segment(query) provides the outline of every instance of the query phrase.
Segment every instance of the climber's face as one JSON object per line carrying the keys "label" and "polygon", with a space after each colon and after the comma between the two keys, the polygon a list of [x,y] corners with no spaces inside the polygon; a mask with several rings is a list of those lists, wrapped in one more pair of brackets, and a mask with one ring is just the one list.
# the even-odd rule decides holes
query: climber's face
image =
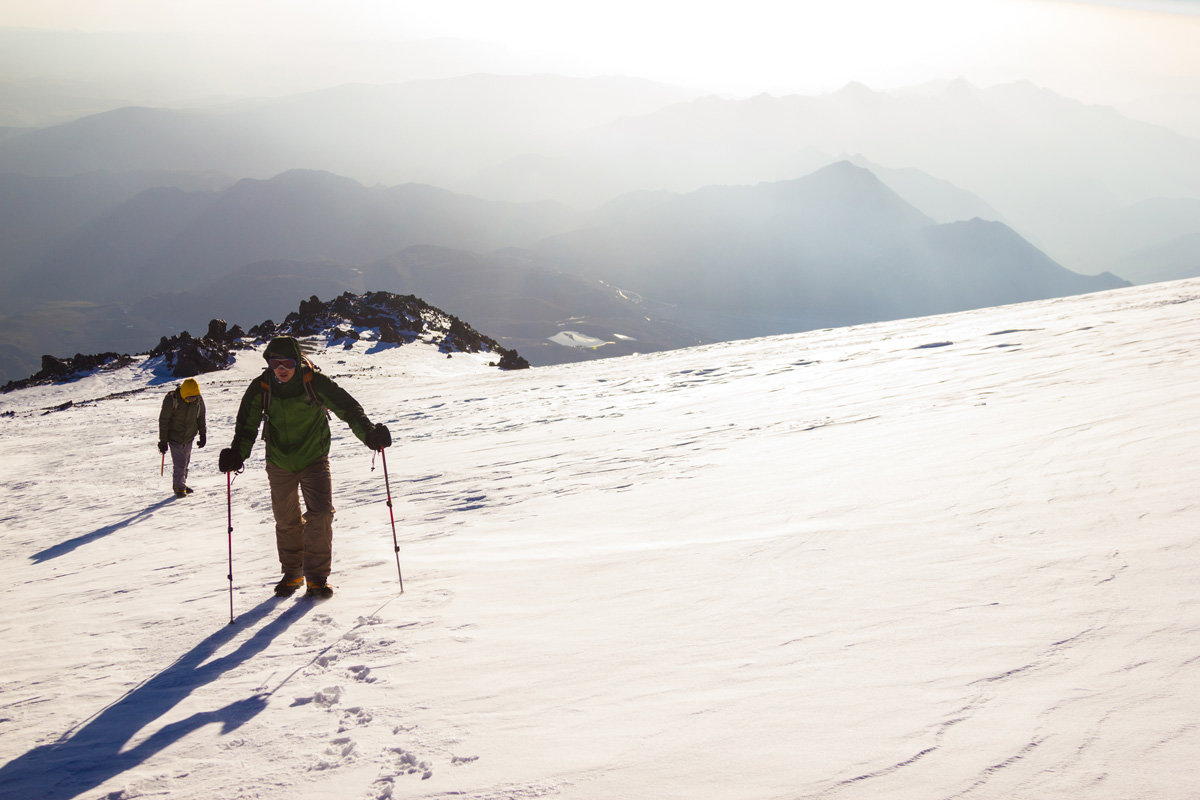
{"label": "climber's face", "polygon": [[281,383],[285,383],[291,379],[295,372],[296,368],[296,364],[294,359],[286,358],[273,358],[268,361],[268,365],[272,370],[277,381]]}

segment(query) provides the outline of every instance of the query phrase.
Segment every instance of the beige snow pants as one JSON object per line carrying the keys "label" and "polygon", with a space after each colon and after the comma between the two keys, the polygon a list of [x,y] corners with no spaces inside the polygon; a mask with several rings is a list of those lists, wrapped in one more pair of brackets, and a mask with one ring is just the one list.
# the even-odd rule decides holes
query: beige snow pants
{"label": "beige snow pants", "polygon": [[[271,491],[272,508],[276,524],[277,549],[283,576],[289,578],[325,579],[330,575],[332,558],[332,523],[334,514],[330,468],[328,458],[324,456],[299,472],[291,472],[268,462],[266,468]],[[300,501],[303,494],[305,508],[302,514]]]}

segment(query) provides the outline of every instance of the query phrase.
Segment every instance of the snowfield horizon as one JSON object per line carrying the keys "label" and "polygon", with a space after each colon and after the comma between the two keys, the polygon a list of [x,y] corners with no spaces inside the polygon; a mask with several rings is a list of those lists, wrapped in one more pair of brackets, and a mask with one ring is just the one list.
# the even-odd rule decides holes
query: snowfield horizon
{"label": "snowfield horizon", "polygon": [[60,800],[350,798],[757,800],[1193,798],[1200,794],[1200,583],[1200,455],[1200,278],[1009,306],[509,372],[487,367],[494,353],[446,355],[420,343],[386,348],[367,341],[317,349],[313,360],[393,432],[387,456],[405,587],[400,593],[381,463],[334,418],[334,598],[321,602],[271,597],[278,570],[260,441],[230,490],[216,463],[244,388],[264,366],[258,352],[241,353],[231,369],[197,376],[208,410],[208,447],[193,452],[190,497],[176,500],[160,471],[156,422],[162,395],[179,382],[156,377],[145,361],[71,382],[0,394],[0,554],[11,571],[0,701],[0,798]]}

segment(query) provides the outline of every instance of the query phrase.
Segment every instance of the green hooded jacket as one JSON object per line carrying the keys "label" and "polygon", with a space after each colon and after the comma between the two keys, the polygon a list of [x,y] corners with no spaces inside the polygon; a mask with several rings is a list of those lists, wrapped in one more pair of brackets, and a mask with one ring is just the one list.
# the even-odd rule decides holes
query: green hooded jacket
{"label": "green hooded jacket", "polygon": [[[273,340],[264,352],[264,357],[277,356],[296,359],[297,368],[291,379],[281,385],[270,368],[251,382],[243,395],[235,421],[235,433],[231,447],[244,460],[249,457],[260,426],[265,424],[266,458],[269,463],[296,473],[329,453],[331,437],[326,408],[346,422],[357,438],[365,443],[367,433],[372,426],[359,403],[331,379],[307,365],[303,359],[299,343],[291,337],[280,337]],[[263,401],[269,394],[269,405],[264,416]],[[309,394],[310,385],[317,401]]]}

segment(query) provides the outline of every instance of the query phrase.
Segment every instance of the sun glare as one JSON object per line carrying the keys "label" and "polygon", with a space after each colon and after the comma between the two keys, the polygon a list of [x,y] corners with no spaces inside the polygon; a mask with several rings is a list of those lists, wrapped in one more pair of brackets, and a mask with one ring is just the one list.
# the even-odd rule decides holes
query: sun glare
{"label": "sun glare", "polygon": [[0,0],[0,25],[66,29],[161,31],[267,36],[276,40],[325,38],[403,41],[426,38],[460,38],[498,44],[544,71],[578,75],[626,74],[735,94],[829,91],[855,80],[878,90],[961,76],[983,84],[1023,78],[1095,98],[1173,76],[1195,82],[1200,74],[1200,14],[1163,13],[1164,3],[1147,4],[1139,11],[1126,4],[1049,0],[841,0],[751,0],[715,6],[677,0],[616,0],[565,3],[560,0],[441,0],[435,3],[395,0],[214,0],[201,4],[167,0],[41,0],[35,3]]}
{"label": "sun glare", "polygon": [[412,24],[431,33],[499,41],[517,48],[572,60],[582,69],[605,72],[626,72],[679,83],[699,84],[733,92],[769,91],[773,89],[834,88],[853,79],[870,84],[898,84],[914,79],[957,75],[974,57],[995,50],[993,42],[1011,30],[1012,4],[998,0],[978,0],[972,3],[938,0],[899,4],[885,0],[852,0],[838,4],[752,0],[732,6],[707,6],[681,2],[637,2],[618,0],[594,7],[535,0],[502,4],[460,1],[426,6],[413,14]]}

